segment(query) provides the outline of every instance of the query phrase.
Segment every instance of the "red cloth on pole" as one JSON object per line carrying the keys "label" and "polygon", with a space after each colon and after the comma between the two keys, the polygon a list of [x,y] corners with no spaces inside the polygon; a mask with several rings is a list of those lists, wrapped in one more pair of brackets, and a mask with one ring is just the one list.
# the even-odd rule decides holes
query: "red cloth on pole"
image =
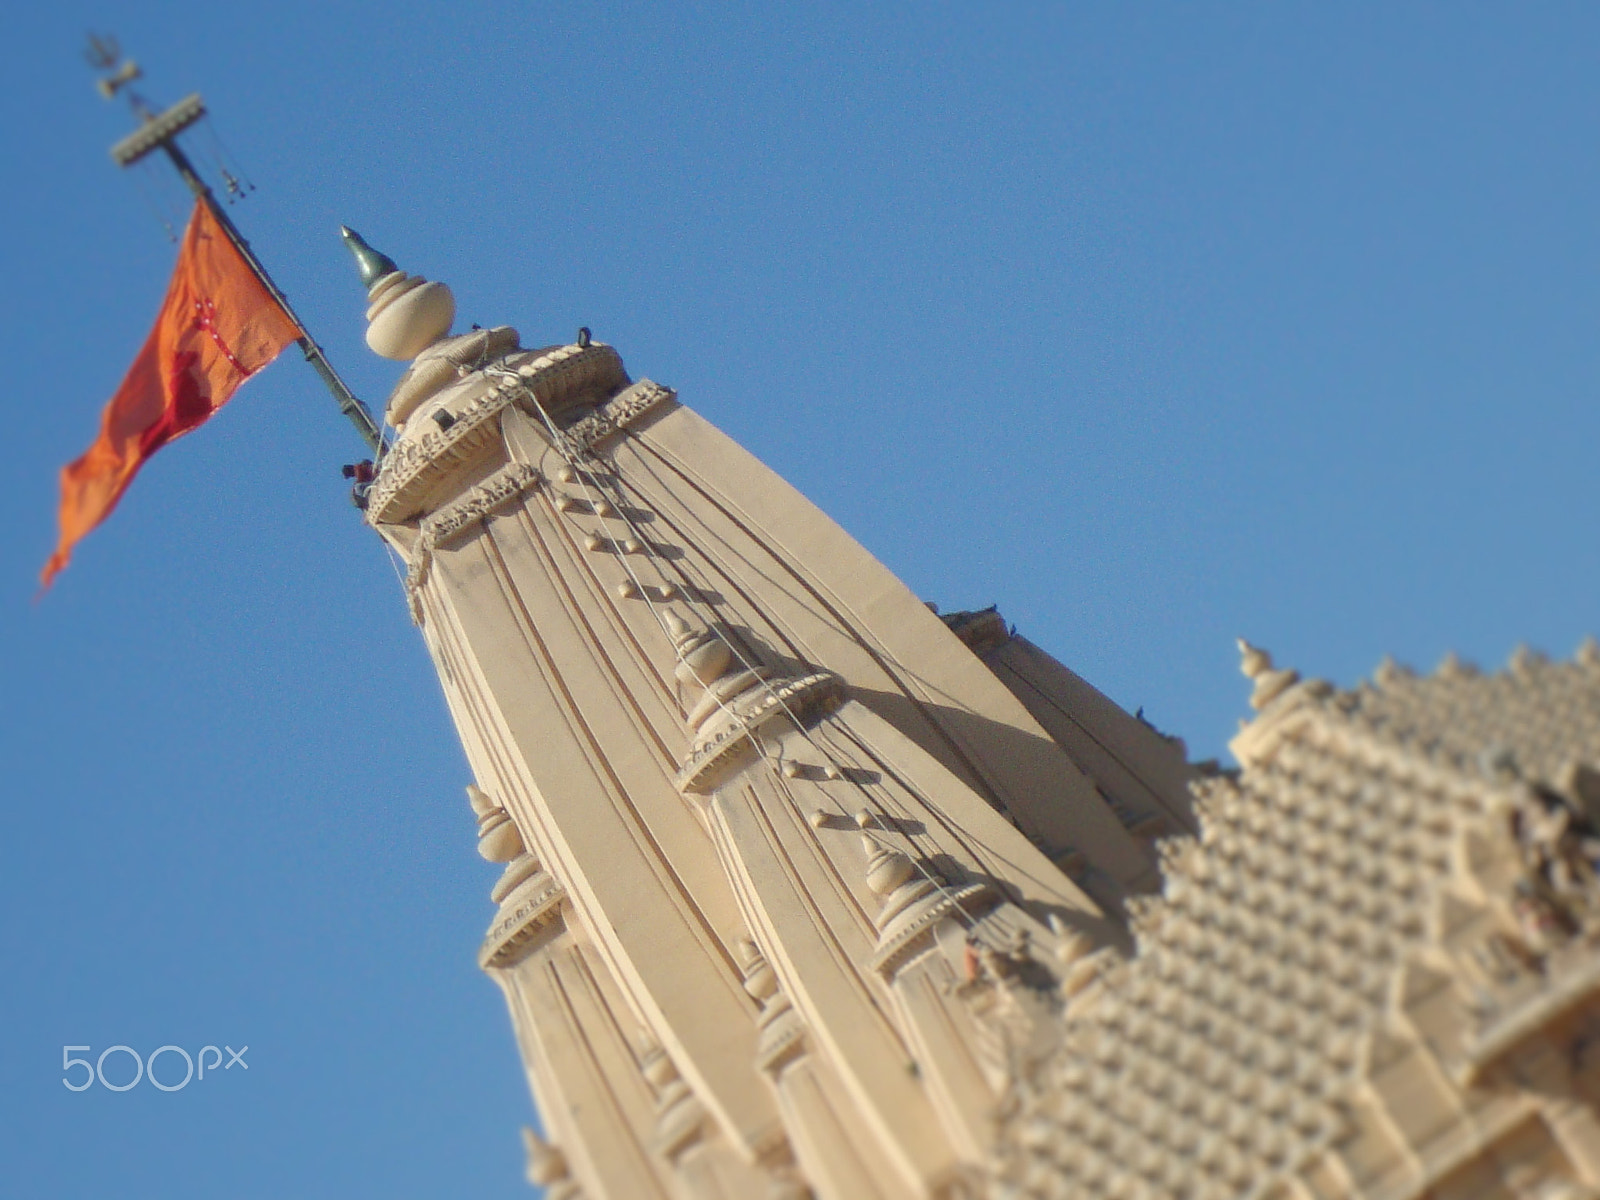
{"label": "red cloth on pole", "polygon": [[196,201],[167,294],[154,328],[102,415],[100,433],[87,452],[62,470],[58,547],[42,570],[41,585],[45,589],[67,564],[74,545],[111,513],[141,466],[156,450],[205,422],[252,375],[303,334],[255,274],[205,201]]}

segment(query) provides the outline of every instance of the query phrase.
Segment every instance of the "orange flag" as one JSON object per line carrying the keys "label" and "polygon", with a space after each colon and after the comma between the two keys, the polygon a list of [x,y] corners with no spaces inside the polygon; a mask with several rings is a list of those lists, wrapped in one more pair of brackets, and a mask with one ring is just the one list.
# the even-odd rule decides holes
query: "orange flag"
{"label": "orange flag", "polygon": [[285,346],[302,336],[301,330],[265,288],[204,201],[196,202],[161,312],[145,344],[102,415],[100,434],[85,454],[62,470],[58,546],[40,575],[44,589],[67,564],[75,544],[109,515],[144,462],[158,449],[205,422],[245,380],[271,362]]}

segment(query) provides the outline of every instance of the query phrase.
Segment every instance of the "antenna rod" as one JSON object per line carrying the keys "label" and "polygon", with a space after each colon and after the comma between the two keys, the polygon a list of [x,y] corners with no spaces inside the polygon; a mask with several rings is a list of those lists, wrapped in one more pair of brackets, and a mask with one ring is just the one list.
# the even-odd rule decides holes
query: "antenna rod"
{"label": "antenna rod", "polygon": [[[303,333],[296,343],[331,393],[343,414],[352,422],[375,455],[381,457],[386,449],[382,428],[365,405],[336,372],[326,356],[232,220],[217,202],[213,192],[176,141],[177,135],[205,115],[205,106],[198,95],[191,95],[161,114],[151,114],[137,95],[129,97],[144,123],[111,149],[112,159],[125,168],[159,148],[163,151],[194,195],[205,204],[259,281]],[[129,64],[120,74],[102,83],[102,92],[109,96],[139,75],[137,65]]]}

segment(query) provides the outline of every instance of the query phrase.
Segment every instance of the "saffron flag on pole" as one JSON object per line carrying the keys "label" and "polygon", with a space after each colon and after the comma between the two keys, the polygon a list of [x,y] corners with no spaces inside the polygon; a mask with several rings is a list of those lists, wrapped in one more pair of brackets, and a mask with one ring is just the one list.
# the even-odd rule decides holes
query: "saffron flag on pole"
{"label": "saffron flag on pole", "polygon": [[303,334],[251,268],[204,199],[195,204],[160,315],[136,359],[102,415],[99,435],[87,451],[62,470],[58,545],[40,575],[43,590],[67,564],[75,544],[110,515],[141,466],[156,450],[205,422],[247,380]]}

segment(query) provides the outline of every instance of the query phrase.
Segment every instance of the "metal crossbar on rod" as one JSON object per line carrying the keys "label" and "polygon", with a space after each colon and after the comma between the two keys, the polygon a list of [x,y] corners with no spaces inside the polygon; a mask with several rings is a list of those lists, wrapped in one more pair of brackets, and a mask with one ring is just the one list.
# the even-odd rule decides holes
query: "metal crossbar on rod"
{"label": "metal crossbar on rod", "polygon": [[214,194],[175,138],[206,115],[202,98],[194,93],[160,114],[149,114],[136,99],[135,108],[145,116],[140,128],[111,147],[111,157],[121,167],[130,167],[158,149],[164,152],[192,193],[205,204],[261,284],[301,331],[296,343],[331,394],[342,413],[350,420],[371,450],[380,458],[387,447],[382,428],[371,412],[341,378],[234,222],[217,202]]}

